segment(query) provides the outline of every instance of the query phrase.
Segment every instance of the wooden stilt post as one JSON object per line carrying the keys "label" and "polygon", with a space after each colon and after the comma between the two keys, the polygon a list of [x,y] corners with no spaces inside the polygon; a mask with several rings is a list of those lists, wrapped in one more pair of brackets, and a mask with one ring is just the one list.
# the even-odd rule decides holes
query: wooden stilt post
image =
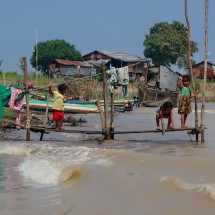
{"label": "wooden stilt post", "polygon": [[25,89],[26,105],[26,114],[27,118],[26,123],[26,140],[29,141],[30,141],[30,115],[29,100],[28,84],[28,74],[27,65],[27,61],[26,57],[23,58],[24,64],[24,75]]}
{"label": "wooden stilt post", "polygon": [[[111,112],[110,127],[110,131],[113,132],[114,130],[114,89],[112,93],[111,91]],[[111,139],[114,139],[114,133],[111,134]]]}
{"label": "wooden stilt post", "polygon": [[[188,64],[190,76],[191,76],[192,84],[193,93],[195,93],[195,85],[193,73],[192,68],[191,52],[190,37],[190,26],[188,17],[187,4],[187,0],[185,0],[185,16],[188,30],[187,37],[188,53]],[[195,103],[195,126],[197,129],[198,125],[198,114],[197,99],[195,95],[194,99]],[[196,142],[198,142],[198,133],[196,133]]]}
{"label": "wooden stilt post", "polygon": [[103,86],[103,91],[104,105],[104,109],[105,121],[106,135],[106,139],[108,140],[112,139],[110,137],[110,126],[108,112],[108,100],[107,96],[108,97],[107,92],[108,88],[107,85],[106,70],[105,66],[103,63],[102,70]]}
{"label": "wooden stilt post", "polygon": [[49,102],[49,94],[48,92],[47,97],[46,110],[45,115],[43,127],[44,127],[44,132],[41,132],[40,141],[42,141],[45,130],[46,125],[48,116]]}
{"label": "wooden stilt post", "polygon": [[97,140],[100,144],[104,141],[106,137],[105,133],[106,133],[105,125],[105,121],[104,112],[102,108],[101,109],[101,105],[100,100],[96,100],[96,104],[100,112],[100,116],[102,125],[102,137],[98,138],[97,139]]}
{"label": "wooden stilt post", "polygon": [[208,46],[208,0],[205,0],[205,48],[204,65],[204,77],[202,93],[202,99],[201,116],[201,130],[202,128],[201,137],[201,141],[202,143],[205,142],[205,90],[206,86],[207,72],[207,68]]}

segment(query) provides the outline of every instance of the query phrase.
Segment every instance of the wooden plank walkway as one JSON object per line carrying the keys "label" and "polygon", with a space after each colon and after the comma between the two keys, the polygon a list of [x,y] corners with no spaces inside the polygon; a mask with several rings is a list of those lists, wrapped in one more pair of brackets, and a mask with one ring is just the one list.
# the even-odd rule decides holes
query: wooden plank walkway
{"label": "wooden plank walkway", "polygon": [[[33,131],[42,132],[44,131],[49,132],[53,132],[70,133],[77,133],[94,134],[103,134],[106,132],[98,131],[75,130],[71,130],[55,131],[57,130],[53,128],[35,127],[32,126],[31,129]],[[129,131],[110,131],[111,134],[118,134],[135,133],[158,133],[162,132],[162,130],[133,130]],[[201,128],[191,127],[188,128],[184,128],[166,129],[163,131],[167,132],[185,131],[198,131],[199,133],[201,132]]]}

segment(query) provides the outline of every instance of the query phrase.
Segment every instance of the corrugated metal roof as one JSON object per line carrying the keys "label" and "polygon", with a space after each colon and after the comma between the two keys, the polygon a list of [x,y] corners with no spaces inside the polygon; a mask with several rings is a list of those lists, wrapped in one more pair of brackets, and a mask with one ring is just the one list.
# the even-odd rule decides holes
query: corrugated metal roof
{"label": "corrugated metal roof", "polygon": [[[198,66],[205,63],[203,62],[205,61],[201,61],[201,62],[196,64],[192,66],[193,68]],[[213,65],[215,65],[215,61],[209,61],[206,63]]]}
{"label": "corrugated metal roof", "polygon": [[134,54],[126,53],[128,52],[118,51],[97,51],[112,58],[118,59],[125,62],[132,62],[143,61],[147,61],[147,60],[140,57]]}
{"label": "corrugated metal roof", "polygon": [[104,62],[106,65],[110,60],[111,59],[103,60],[105,59],[101,59],[97,60],[93,60],[85,61],[83,62],[87,62],[96,66],[99,67],[102,65],[100,64]]}
{"label": "corrugated metal roof", "polygon": [[210,63],[214,65],[215,65],[215,61],[209,61],[209,63]]}
{"label": "corrugated metal roof", "polygon": [[84,62],[80,61],[73,61],[61,59],[54,59],[54,61],[62,65],[70,66],[74,66],[87,67],[92,67],[93,65],[100,66],[101,62],[100,60],[98,61],[82,61]]}
{"label": "corrugated metal roof", "polygon": [[60,64],[65,65],[69,65],[67,66],[71,65],[78,66],[83,66],[82,62],[77,61],[73,61],[61,59],[53,59]]}
{"label": "corrugated metal roof", "polygon": [[55,59],[53,60],[62,65],[70,66],[74,66],[87,67],[92,67],[92,64],[90,62],[84,61],[77,61],[67,60],[59,59]]}

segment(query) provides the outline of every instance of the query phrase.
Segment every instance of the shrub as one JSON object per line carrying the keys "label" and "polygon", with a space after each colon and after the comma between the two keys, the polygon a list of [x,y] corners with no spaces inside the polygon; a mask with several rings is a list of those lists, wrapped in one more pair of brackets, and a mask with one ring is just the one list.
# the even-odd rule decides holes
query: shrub
{"label": "shrub", "polygon": [[201,85],[200,87],[201,81],[201,79],[197,78],[194,79],[195,85],[195,89],[198,91],[200,91]]}

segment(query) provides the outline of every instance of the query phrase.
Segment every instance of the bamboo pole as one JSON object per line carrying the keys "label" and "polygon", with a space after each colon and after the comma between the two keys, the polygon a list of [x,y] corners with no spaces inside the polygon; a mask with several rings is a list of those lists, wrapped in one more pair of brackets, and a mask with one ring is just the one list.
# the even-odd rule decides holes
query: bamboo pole
{"label": "bamboo pole", "polygon": [[[110,127],[110,132],[111,132],[115,131],[114,130],[114,89],[111,93],[111,112]],[[111,139],[114,139],[114,134],[112,133],[111,135]]]}
{"label": "bamboo pole", "polygon": [[48,116],[49,102],[49,94],[48,92],[47,99],[46,109],[45,116],[43,125],[44,127],[44,132],[41,132],[40,141],[42,141],[45,130],[45,128],[47,121]]}
{"label": "bamboo pole", "polygon": [[[100,74],[94,74],[96,75],[85,76],[87,77],[78,78],[71,80],[67,81],[67,84],[71,82],[74,82],[87,79],[91,79],[91,78],[96,76],[100,76]],[[33,89],[34,90],[40,90],[48,88],[46,87],[42,87]],[[140,64],[138,63],[140,62],[129,65],[127,66],[130,67],[136,65]],[[53,84],[52,86],[54,87],[59,85],[62,83],[57,83],[59,84]],[[63,80],[63,83],[65,83],[65,80]]]}
{"label": "bamboo pole", "polygon": [[107,91],[107,85],[106,70],[105,66],[103,63],[102,70],[103,86],[103,91],[104,107],[105,122],[106,134],[106,139],[108,140],[112,139],[110,137],[110,126],[108,112],[108,106]]}
{"label": "bamboo pole", "polygon": [[5,121],[9,123],[13,124],[17,126],[21,126],[19,127],[26,129],[26,126],[21,124],[18,124],[10,120],[4,118],[3,121]]}
{"label": "bamboo pole", "polygon": [[100,145],[105,139],[106,137],[105,133],[106,134],[105,124],[105,120],[104,111],[101,107],[101,103],[100,100],[96,100],[95,104],[96,104],[100,112],[100,116],[102,125],[102,136],[98,138],[97,137],[97,141],[99,142]]}
{"label": "bamboo pole", "polygon": [[141,63],[139,62],[136,63],[128,65],[128,67],[136,66],[137,65]]}
{"label": "bamboo pole", "polygon": [[[162,128],[161,130],[139,130],[123,131],[114,131],[110,133],[118,134],[122,134],[137,133],[162,133],[162,135],[164,135],[163,132]],[[201,129],[193,127],[194,128],[181,128],[169,129],[165,129],[165,133],[168,132],[184,131],[194,131],[194,133],[200,133],[202,132]]]}
{"label": "bamboo pole", "polygon": [[[96,75],[85,76],[87,77],[78,78],[71,80],[67,81],[66,85],[67,84],[71,82],[74,82],[87,79],[91,79],[93,77],[100,76],[100,74],[94,74]],[[38,88],[33,89],[35,90],[40,90],[48,88],[46,87],[42,87]],[[137,63],[133,63],[135,64],[128,65],[128,67],[134,66],[139,64],[139,62]],[[59,84],[53,84],[52,86],[54,87],[59,85],[62,84],[62,83],[57,83]],[[63,80],[63,82],[64,84],[65,82],[65,80]]]}
{"label": "bamboo pole", "polygon": [[[110,131],[111,134],[121,134],[138,133],[162,133],[162,130],[131,130],[129,131]],[[166,128],[165,133],[168,132],[174,132],[181,131],[179,132],[186,131],[193,131],[193,133],[191,134],[200,133],[203,131],[199,128],[191,127],[187,128],[183,128],[167,129]],[[93,131],[75,130],[62,130],[64,131],[60,131],[60,133],[77,133],[94,134],[105,134],[105,132],[103,131]],[[32,131],[33,130],[42,131],[44,130],[44,127],[35,126],[31,126]],[[49,131],[58,132],[56,129],[51,128],[47,128],[46,131],[49,132]]]}
{"label": "bamboo pole", "polygon": [[29,141],[30,141],[30,115],[29,100],[28,82],[28,74],[27,65],[27,61],[26,57],[23,58],[24,64],[24,76],[25,88],[26,104],[26,114],[27,118],[26,123],[26,140]]}
{"label": "bamboo pole", "polygon": [[101,109],[101,104],[100,100],[96,100],[96,102],[95,103],[99,110],[101,119],[102,127],[102,131],[106,132],[105,131],[105,127],[104,112],[102,108]]}
{"label": "bamboo pole", "polygon": [[[72,80],[67,81],[66,85],[67,84],[70,83],[74,83],[74,82],[82,80],[89,79],[92,77],[96,76],[100,76],[100,74],[96,74],[94,75],[88,76],[81,78],[76,78]],[[55,87],[61,84],[64,84],[65,82],[65,81],[64,79],[62,83],[54,84],[51,86]],[[36,89],[39,90],[47,89],[47,87],[41,87],[33,89],[36,90]]]}
{"label": "bamboo pole", "polygon": [[[189,72],[191,77],[192,83],[192,87],[194,94],[195,92],[195,85],[193,73],[192,68],[191,52],[190,39],[190,25],[188,16],[187,1],[188,0],[185,0],[185,16],[188,30],[187,35],[188,54],[188,64]],[[194,99],[195,105],[195,127],[198,127],[198,114],[197,99],[195,95]],[[196,142],[198,142],[198,132],[196,135]]]}
{"label": "bamboo pole", "polygon": [[205,0],[205,46],[204,63],[204,77],[202,93],[202,99],[201,116],[201,127],[202,131],[201,136],[201,141],[202,143],[205,142],[205,91],[206,85],[207,73],[207,69],[208,47],[208,0]]}
{"label": "bamboo pole", "polygon": [[[35,46],[36,56],[36,86],[38,86],[38,32],[36,27],[36,42]],[[37,94],[37,89],[36,92]]]}
{"label": "bamboo pole", "polygon": [[94,84],[95,96],[97,100],[98,98],[98,86],[97,88],[98,84],[96,79],[94,79]]}

